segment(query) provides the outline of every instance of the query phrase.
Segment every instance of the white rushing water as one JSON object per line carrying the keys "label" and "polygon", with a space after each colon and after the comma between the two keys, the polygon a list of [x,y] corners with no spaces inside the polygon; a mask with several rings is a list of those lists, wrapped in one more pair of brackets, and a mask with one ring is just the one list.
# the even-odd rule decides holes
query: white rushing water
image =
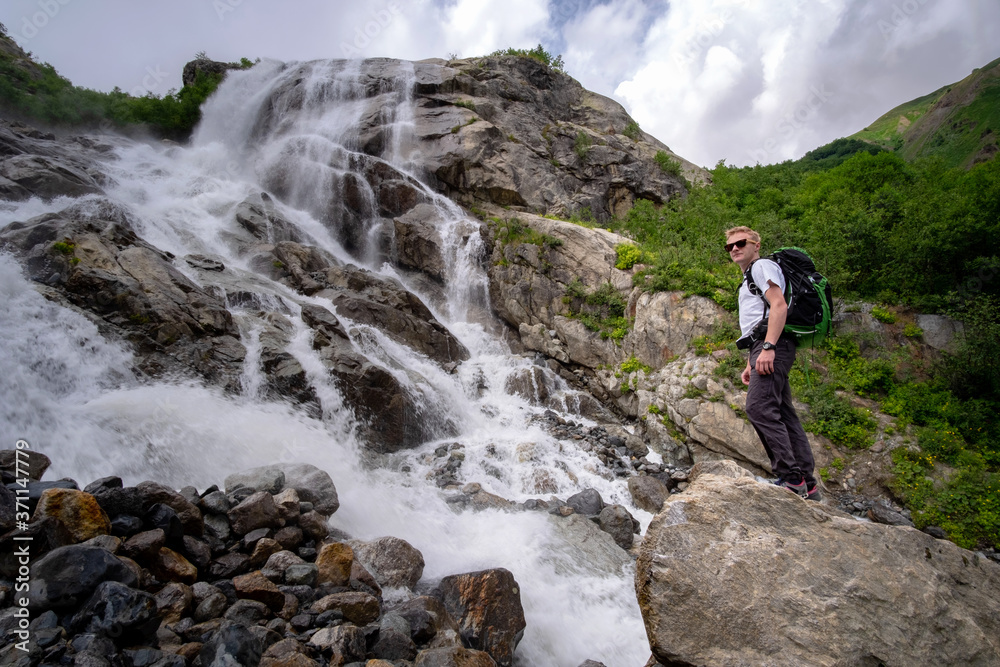
{"label": "white rushing water", "polygon": [[[150,478],[174,486],[220,484],[229,473],[278,461],[306,461],[330,472],[342,502],[330,524],[362,540],[390,534],[412,543],[426,558],[425,580],[492,567],[507,567],[519,583],[528,626],[516,653],[517,665],[574,667],[589,657],[613,667],[641,666],[650,655],[633,588],[633,568],[586,556],[562,542],[554,519],[541,512],[454,511],[429,477],[436,447],[460,442],[466,457],[458,477],[515,502],[556,494],[563,499],[584,488],[597,488],[606,502],[624,504],[646,524],[649,516],[633,507],[623,481],[613,479],[594,456],[557,441],[529,420],[542,409],[504,391],[508,377],[532,363],[514,355],[478,320],[487,303],[486,276],[477,262],[479,235],[459,207],[421,186],[438,211],[448,261],[445,303],[423,295],[435,314],[472,354],[453,374],[372,328],[344,321],[356,346],[395,375],[422,404],[428,418],[453,423],[459,434],[387,458],[382,469],[364,465],[353,419],[310,346],[310,330],[298,319],[299,304],[315,303],[334,310],[329,302],[303,296],[256,274],[253,289],[287,310],[297,330],[287,350],[301,363],[325,410],[315,419],[289,404],[262,399],[264,380],[259,368],[261,326],[255,311],[232,309],[248,352],[239,396],[191,382],[138,383],[130,372],[131,354],[123,345],[105,340],[85,316],[49,303],[24,279],[14,258],[0,254],[0,331],[1,447],[23,437],[54,461],[48,477],[70,476],[82,485],[112,473],[131,485]],[[336,258],[406,282],[375,252],[378,218],[348,220],[337,206],[342,186],[364,155],[358,152],[356,127],[369,104],[360,90],[360,62],[329,61],[287,66],[266,62],[246,72],[234,72],[204,108],[204,119],[189,148],[124,142],[104,168],[117,181],[107,195],[129,213],[141,238],[179,257],[194,253],[218,257],[231,272],[253,273],[226,235],[238,231],[232,210],[247,197],[277,187],[283,191],[275,205],[308,239]],[[413,141],[412,69],[401,64],[396,81],[379,91],[385,128],[383,158],[397,170],[413,177],[420,151]],[[289,77],[305,78],[303,108],[277,112],[270,127],[258,124],[260,108]],[[7,203],[0,211],[0,226],[66,207],[71,201]],[[342,224],[356,224],[366,231],[347,248],[339,240]],[[180,260],[174,266],[197,283],[199,275]]]}

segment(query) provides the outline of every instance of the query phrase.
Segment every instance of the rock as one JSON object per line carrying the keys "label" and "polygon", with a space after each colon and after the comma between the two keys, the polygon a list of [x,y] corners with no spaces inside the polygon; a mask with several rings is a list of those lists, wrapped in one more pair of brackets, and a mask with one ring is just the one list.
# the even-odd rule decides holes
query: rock
{"label": "rock", "polygon": [[400,616],[409,624],[411,636],[415,643],[432,647],[453,646],[461,646],[461,641],[458,624],[448,612],[444,605],[439,599],[429,596],[418,596],[400,604],[392,609],[392,613]]}
{"label": "rock", "polygon": [[143,521],[145,526],[163,531],[167,542],[172,545],[180,544],[184,535],[184,528],[179,516],[172,508],[162,503],[153,503],[143,515]]}
{"label": "rock", "polygon": [[11,531],[0,537],[0,574],[11,579],[19,575],[20,564],[19,556],[15,554],[23,548],[25,540],[15,538],[31,538],[31,554],[33,559],[47,553],[56,548],[73,544],[73,538],[62,522],[56,519],[48,518],[40,521],[28,524],[28,530]]}
{"label": "rock", "polygon": [[31,609],[37,611],[49,609],[63,609],[76,606],[89,597],[101,582],[118,582],[130,587],[137,584],[136,574],[119,559],[100,547],[70,545],[54,549],[31,564]]}
{"label": "rock", "polygon": [[232,578],[235,587],[237,596],[242,599],[256,600],[265,604],[273,611],[278,612],[284,607],[285,597],[275,584],[270,581],[259,571],[246,574]]}
{"label": "rock", "polygon": [[372,622],[380,616],[380,605],[378,599],[366,593],[352,591],[350,592],[334,593],[317,600],[312,606],[310,611],[319,614],[332,610],[340,611],[345,619],[357,625],[362,626]]}
{"label": "rock", "polygon": [[187,614],[191,606],[193,599],[191,587],[177,582],[172,582],[163,587],[155,596],[155,601],[158,615],[166,622],[171,623],[178,621]]}
{"label": "rock", "polygon": [[[40,481],[45,472],[51,466],[51,460],[44,454],[30,449],[14,450],[5,449],[0,451],[0,474],[8,475],[12,478],[25,478],[31,481]],[[27,472],[26,477],[16,473],[20,472]]]}
{"label": "rock", "polygon": [[198,656],[203,667],[232,667],[237,664],[243,667],[257,667],[260,661],[263,650],[258,639],[245,627],[237,623],[229,622],[224,622],[199,651]]}
{"label": "rock", "polygon": [[124,643],[129,642],[143,643],[150,640],[155,634],[159,621],[156,615],[157,607],[154,597],[148,593],[135,589],[116,581],[105,581],[98,585],[89,599],[75,615],[69,625],[78,632],[99,633],[117,638]]}
{"label": "rock", "polygon": [[250,563],[252,567],[260,567],[264,565],[271,556],[281,551],[282,549],[280,544],[274,540],[269,538],[264,538],[257,541],[250,559]]}
{"label": "rock", "polygon": [[334,514],[339,507],[339,500],[335,486],[329,474],[313,465],[305,463],[280,464],[285,477],[285,487],[293,489],[297,492],[300,500],[312,503],[315,511],[328,516]]}
{"label": "rock", "polygon": [[913,529],[862,522],[820,504],[804,502],[779,488],[749,478],[699,474],[685,493],[671,496],[650,525],[637,562],[636,591],[654,656],[662,663],[733,665],[816,661],[815,656],[829,656],[832,664],[989,664],[1000,660],[1000,648],[992,638],[1000,636],[1000,566],[950,543],[936,540]]}
{"label": "rock", "polygon": [[923,331],[922,338],[925,343],[934,349],[949,352],[954,352],[956,338],[965,332],[961,322],[939,315],[920,314],[916,316],[917,326]]}
{"label": "rock", "polygon": [[622,505],[607,505],[600,513],[597,518],[600,529],[609,534],[620,547],[627,550],[631,548],[633,541],[633,534],[638,532],[638,523]]}
{"label": "rock", "polygon": [[408,629],[405,633],[392,628],[381,628],[377,640],[371,651],[382,660],[411,660],[417,655],[417,647],[410,637]]}
{"label": "rock", "polygon": [[299,520],[299,526],[304,534],[311,540],[316,541],[321,541],[329,535],[328,518],[315,511],[310,511],[300,515]]}
{"label": "rock", "polygon": [[146,562],[153,560],[158,556],[160,548],[164,547],[166,543],[166,536],[161,528],[137,533],[124,542],[123,547],[123,555],[137,561]]}
{"label": "rock", "polygon": [[348,544],[338,542],[323,545],[318,554],[315,563],[318,570],[318,584],[329,583],[335,586],[345,586],[350,582],[351,566],[354,559],[354,552]]}
{"label": "rock", "polygon": [[442,249],[442,241],[438,227],[442,222],[441,213],[435,206],[421,202],[404,214],[393,220],[395,236],[395,262],[405,268],[420,271],[442,282],[445,278],[446,265]]}
{"label": "rock", "polygon": [[50,200],[60,196],[75,197],[102,192],[101,187],[90,174],[63,160],[37,155],[17,155],[0,162],[0,176],[20,186],[33,195],[46,200]]}
{"label": "rock", "polygon": [[867,511],[867,515],[870,520],[880,523],[897,526],[905,526],[914,527],[913,522],[887,505],[884,501],[880,501],[873,504],[871,508]]}
{"label": "rock", "polygon": [[273,244],[289,241],[299,243],[303,240],[301,235],[295,225],[283,217],[277,210],[271,197],[264,192],[259,195],[252,195],[242,202],[236,207],[234,215],[237,223],[257,239]]}
{"label": "rock", "polygon": [[306,563],[303,559],[291,551],[286,550],[282,550],[270,555],[261,571],[263,575],[273,582],[279,582],[283,580],[286,572],[289,567],[294,565],[305,564],[311,565],[315,570],[315,565]]}
{"label": "rock", "polygon": [[443,365],[463,361],[469,358],[469,352],[461,342],[437,320],[423,302],[397,282],[362,269],[355,269],[351,267],[335,267],[326,270],[324,281],[326,288],[315,295],[329,299],[336,307],[338,313],[356,323],[374,326],[399,343],[410,347]]}
{"label": "rock", "polygon": [[585,489],[567,498],[566,504],[573,508],[577,513],[589,516],[594,516],[599,514],[604,507],[604,502],[599,493],[593,489]]}
{"label": "rock", "polygon": [[32,520],[38,520],[48,517],[56,518],[66,526],[75,541],[82,542],[98,535],[106,535],[110,533],[110,521],[92,495],[78,490],[53,488],[43,492],[36,507]]}
{"label": "rock", "polygon": [[256,600],[240,599],[234,603],[224,612],[223,617],[228,620],[250,627],[270,618],[271,614],[267,605]]}
{"label": "rock", "polygon": [[[711,452],[723,458],[731,458],[751,466],[757,471],[764,473],[770,472],[770,464],[763,446],[750,423],[738,415],[727,405],[720,402],[699,401],[696,414],[690,421],[688,431],[690,438],[702,445]],[[707,458],[696,454],[695,462]]]}
{"label": "rock", "polygon": [[214,578],[219,579],[230,578],[235,575],[245,572],[249,567],[250,559],[247,555],[236,552],[231,552],[223,555],[212,561],[209,567],[210,575]]}
{"label": "rock", "polygon": [[244,535],[258,528],[278,528],[280,521],[279,512],[270,493],[263,491],[258,491],[247,498],[231,509],[227,515],[232,529],[237,535]]}
{"label": "rock", "polygon": [[669,488],[658,479],[649,475],[639,475],[629,478],[628,489],[634,503],[639,508],[655,514],[659,511],[663,503],[669,495]]}
{"label": "rock", "polygon": [[415,667],[496,667],[497,664],[488,653],[476,650],[471,650],[460,647],[449,647],[423,650],[418,653],[414,663]]}
{"label": "rock", "polygon": [[463,642],[474,649],[486,651],[500,666],[512,666],[514,650],[522,637],[526,624],[520,598],[519,586],[509,571],[501,568],[444,577],[435,591],[435,596],[442,600],[449,613],[458,621]]}
{"label": "rock", "polygon": [[349,662],[357,662],[365,659],[366,651],[365,633],[360,627],[342,626],[323,628],[311,636],[308,643],[324,651],[330,651],[341,659],[341,664]]}
{"label": "rock", "polygon": [[29,482],[27,485],[27,497],[25,498],[24,494],[17,494],[15,490],[23,488],[14,484],[7,486],[10,490],[15,491],[15,493],[22,504],[27,500],[28,512],[33,514],[42,495],[46,491],[52,489],[60,489],[79,490],[77,485],[73,480],[62,480],[43,482]]}
{"label": "rock", "polygon": [[145,481],[135,487],[140,496],[144,512],[149,510],[154,504],[161,503],[175,511],[183,526],[184,531],[194,536],[201,536],[203,532],[203,522],[201,512],[197,507],[175,491],[154,482]]}
{"label": "rock", "polygon": [[318,581],[318,569],[314,563],[303,563],[290,565],[284,572],[284,580],[286,584],[291,586],[302,585],[312,587],[316,585]]}
{"label": "rock", "polygon": [[405,540],[393,537],[381,537],[367,542],[354,541],[350,542],[355,556],[382,587],[405,587],[413,589],[422,576],[424,565],[423,555]]}
{"label": "rock", "polygon": [[161,547],[157,555],[149,565],[150,570],[160,581],[179,582],[190,585],[196,583],[198,576],[198,569],[180,554],[173,550],[166,547]]}
{"label": "rock", "polygon": [[227,476],[223,484],[227,494],[241,488],[249,489],[255,492],[266,492],[273,495],[279,493],[285,486],[285,475],[279,466],[264,466]]}
{"label": "rock", "polygon": [[4,534],[13,529],[16,524],[16,514],[17,510],[15,494],[3,484],[0,484],[0,535]]}

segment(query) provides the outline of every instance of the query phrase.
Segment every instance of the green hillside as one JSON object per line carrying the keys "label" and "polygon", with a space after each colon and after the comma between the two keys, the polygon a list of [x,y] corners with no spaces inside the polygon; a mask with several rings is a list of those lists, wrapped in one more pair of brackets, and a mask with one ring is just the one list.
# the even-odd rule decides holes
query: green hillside
{"label": "green hillside", "polygon": [[1000,58],[976,70],[963,80],[896,107],[850,138],[859,139],[896,152],[908,160],[933,156],[940,157],[948,166],[968,168],[974,164],[991,159],[1000,149]]}

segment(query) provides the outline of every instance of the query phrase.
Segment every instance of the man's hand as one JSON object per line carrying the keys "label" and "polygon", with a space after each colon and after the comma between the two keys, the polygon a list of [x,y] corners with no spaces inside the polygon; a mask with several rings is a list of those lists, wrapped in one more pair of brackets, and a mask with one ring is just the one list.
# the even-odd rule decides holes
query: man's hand
{"label": "man's hand", "polygon": [[758,356],[755,367],[759,375],[767,375],[773,373],[774,369],[775,350],[762,350]]}
{"label": "man's hand", "polygon": [[749,385],[752,369],[750,365],[749,360],[744,370],[741,375],[741,380],[745,385]]}

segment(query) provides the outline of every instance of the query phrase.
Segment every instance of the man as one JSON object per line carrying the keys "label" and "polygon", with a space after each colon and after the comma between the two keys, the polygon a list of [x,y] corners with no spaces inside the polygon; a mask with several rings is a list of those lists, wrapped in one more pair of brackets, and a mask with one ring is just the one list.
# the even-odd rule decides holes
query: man
{"label": "man", "polygon": [[725,249],[746,275],[749,268],[754,283],[763,295],[751,294],[746,277],[740,286],[738,296],[739,317],[741,336],[737,343],[739,349],[749,349],[748,363],[741,376],[743,383],[749,385],[746,403],[746,412],[768,455],[778,484],[807,499],[820,501],[820,492],[814,474],[814,460],[808,440],[793,406],[788,376],[795,359],[795,340],[790,336],[782,335],[787,313],[787,306],[784,298],[785,282],[781,269],[774,261],[760,258],[760,235],[747,227],[740,226],[727,230]]}

